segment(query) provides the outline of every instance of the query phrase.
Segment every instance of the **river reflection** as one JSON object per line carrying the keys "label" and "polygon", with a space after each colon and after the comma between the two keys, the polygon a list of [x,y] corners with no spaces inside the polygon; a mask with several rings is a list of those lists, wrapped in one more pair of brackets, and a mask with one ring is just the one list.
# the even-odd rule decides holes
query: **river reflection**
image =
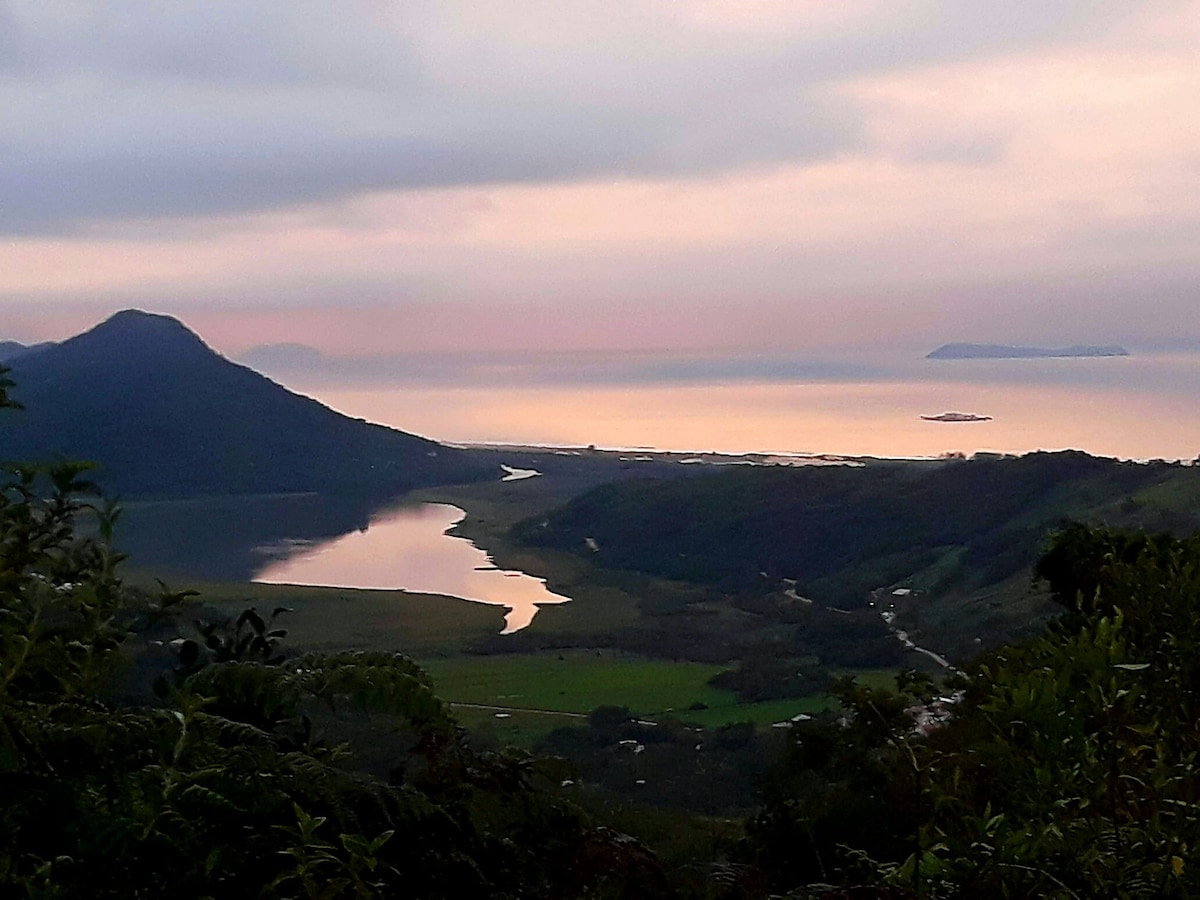
{"label": "river reflection", "polygon": [[493,559],[467,539],[451,536],[446,532],[465,517],[464,511],[452,505],[427,503],[390,509],[373,518],[365,529],[316,543],[281,542],[262,549],[274,558],[257,572],[252,580],[262,583],[395,590],[445,595],[508,608],[502,633],[511,633],[529,626],[540,605],[563,603],[571,598],[549,592],[544,581],[521,572],[496,569]]}

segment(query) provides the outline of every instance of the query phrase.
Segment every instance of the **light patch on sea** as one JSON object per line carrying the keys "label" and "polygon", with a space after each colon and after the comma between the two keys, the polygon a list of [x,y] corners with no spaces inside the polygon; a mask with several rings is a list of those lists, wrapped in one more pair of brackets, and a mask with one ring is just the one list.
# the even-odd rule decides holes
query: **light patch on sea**
{"label": "light patch on sea", "polygon": [[270,559],[252,579],[261,583],[407,591],[449,596],[508,608],[503,633],[511,633],[529,626],[540,606],[567,602],[570,598],[549,591],[544,580],[518,571],[498,569],[488,554],[468,540],[447,533],[466,516],[462,509],[448,504],[421,503],[399,507],[377,514],[366,528],[318,543],[288,541],[262,549]]}
{"label": "light patch on sea", "polygon": [[[444,441],[533,444],[696,451],[836,454],[893,457],[929,457],[946,453],[987,451],[1009,453],[1069,449],[1128,459],[1194,459],[1200,452],[1200,354],[1093,359],[914,361],[894,368],[889,375],[853,380],[736,380],[623,383],[396,384],[361,387],[306,385],[306,392],[343,412]],[[930,422],[920,416],[954,412],[991,417],[985,422]]]}

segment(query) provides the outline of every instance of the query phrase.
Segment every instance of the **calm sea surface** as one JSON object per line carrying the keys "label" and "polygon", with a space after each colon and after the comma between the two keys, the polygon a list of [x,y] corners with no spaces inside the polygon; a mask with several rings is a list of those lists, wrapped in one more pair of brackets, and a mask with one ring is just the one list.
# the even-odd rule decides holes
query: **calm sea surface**
{"label": "calm sea surface", "polygon": [[[623,384],[413,385],[342,387],[296,384],[301,390],[346,413],[446,441],[497,442],[735,452],[804,452],[888,456],[933,456],[950,451],[995,451],[1015,453],[1072,448],[1118,458],[1194,459],[1200,451],[1200,355],[1094,359],[947,361],[913,363],[887,377],[802,382],[740,380]],[[992,417],[989,422],[933,423],[919,418],[949,411]]]}

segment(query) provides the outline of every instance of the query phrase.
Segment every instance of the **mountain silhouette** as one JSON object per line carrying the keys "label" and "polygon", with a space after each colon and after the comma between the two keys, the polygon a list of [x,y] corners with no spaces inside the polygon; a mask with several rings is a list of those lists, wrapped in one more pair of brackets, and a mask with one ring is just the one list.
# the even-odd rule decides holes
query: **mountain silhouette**
{"label": "mountain silhouette", "polygon": [[43,461],[61,458],[96,462],[93,478],[106,492],[127,497],[179,497],[207,495],[345,491],[392,494],[422,485],[477,480],[500,474],[465,453],[423,438],[342,415],[312,399],[291,392],[254,371],[223,358],[176,318],[126,309],[80,336],[9,359],[15,386],[9,393],[26,409],[0,413],[0,460]]}
{"label": "mountain silhouette", "polygon": [[30,345],[25,345],[16,341],[6,340],[0,342],[0,364],[6,364],[11,360],[19,356],[51,346],[52,342],[47,342]]}

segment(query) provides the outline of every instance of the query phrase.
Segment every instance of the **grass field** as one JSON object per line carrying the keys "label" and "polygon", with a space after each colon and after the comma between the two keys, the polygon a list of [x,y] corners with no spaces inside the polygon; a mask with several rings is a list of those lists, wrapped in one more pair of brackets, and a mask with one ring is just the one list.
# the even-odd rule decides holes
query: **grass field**
{"label": "grass field", "polygon": [[[699,663],[652,660],[610,651],[576,650],[556,653],[473,656],[419,660],[434,680],[437,694],[452,705],[461,724],[473,731],[481,730],[502,742],[528,746],[556,727],[582,724],[582,717],[600,705],[626,706],[637,716],[652,721],[667,715],[695,725],[712,727],[749,720],[762,727],[829,708],[831,699],[821,696],[743,704],[731,692],[713,688],[706,682],[724,667]],[[864,684],[894,687],[895,670],[852,672]]]}
{"label": "grass field", "polygon": [[[289,630],[284,645],[293,652],[310,651],[332,652],[349,649],[400,651],[413,657],[462,652],[481,638],[498,633],[503,627],[504,608],[435,595],[387,591],[251,583],[191,581],[185,584],[171,584],[172,589],[190,588],[199,591],[199,602],[233,616],[252,605],[264,614],[281,605],[293,610],[280,617],[279,626]],[[153,591],[158,588],[153,579],[135,574],[127,578],[131,584]]]}
{"label": "grass field", "polygon": [[[712,727],[747,720],[764,726],[828,708],[830,700],[823,696],[739,704],[734,693],[709,686],[708,681],[725,667],[719,665],[649,659],[609,649],[579,649],[550,652],[486,655],[464,653],[480,637],[497,633],[503,625],[503,609],[444,597],[400,592],[229,582],[194,582],[185,586],[199,590],[202,605],[233,615],[252,605],[265,613],[281,605],[291,609],[279,621],[289,632],[284,644],[294,652],[352,649],[399,651],[415,657],[433,678],[437,694],[453,706],[456,717],[465,728],[499,742],[529,747],[555,727],[581,725],[589,712],[602,705],[625,706],[642,719],[671,716],[696,725]],[[854,672],[864,683],[894,686],[892,670]],[[152,579],[134,573],[127,580],[150,591],[157,587]]]}
{"label": "grass field", "polygon": [[645,717],[683,709],[697,702],[711,706],[731,705],[733,694],[707,686],[707,681],[723,668],[715,665],[642,659],[605,650],[573,650],[560,653],[528,654],[419,660],[433,678],[443,699],[456,702],[586,714],[602,704],[624,705]]}

